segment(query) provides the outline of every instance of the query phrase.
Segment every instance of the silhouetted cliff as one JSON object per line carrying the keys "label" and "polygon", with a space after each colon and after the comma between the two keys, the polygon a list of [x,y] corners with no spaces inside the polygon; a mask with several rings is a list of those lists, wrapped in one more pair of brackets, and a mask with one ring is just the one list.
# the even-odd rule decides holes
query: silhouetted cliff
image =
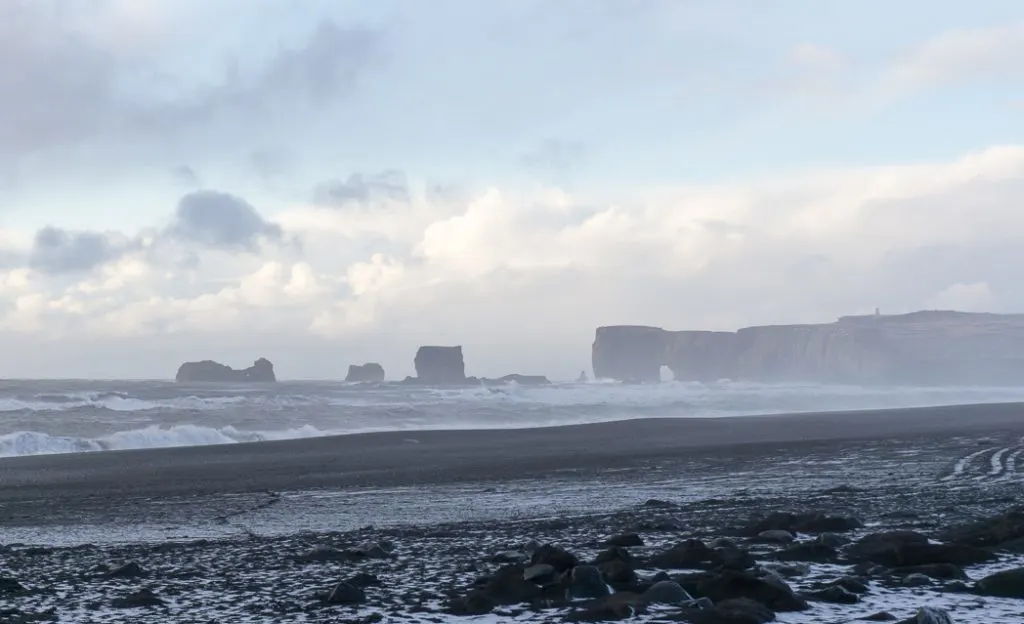
{"label": "silhouetted cliff", "polygon": [[250,367],[238,370],[211,360],[183,363],[177,371],[175,381],[180,382],[275,382],[276,378],[272,363],[264,358],[260,358]]}
{"label": "silhouetted cliff", "polygon": [[712,381],[722,379],[768,382],[807,382],[869,384],[970,385],[1018,385],[1024,382],[1024,315],[1003,315],[937,311],[927,311],[895,316],[848,316],[828,324],[747,327],[736,332],[668,331],[656,327],[614,326],[597,328],[592,355],[595,376],[630,381],[658,381],[661,366],[668,366],[676,380]]}

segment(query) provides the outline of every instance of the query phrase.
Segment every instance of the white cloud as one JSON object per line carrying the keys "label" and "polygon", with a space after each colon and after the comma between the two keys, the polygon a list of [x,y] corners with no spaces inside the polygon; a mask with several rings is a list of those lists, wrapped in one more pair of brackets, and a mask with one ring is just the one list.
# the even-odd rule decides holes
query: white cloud
{"label": "white cloud", "polygon": [[848,57],[840,49],[815,43],[800,43],[790,48],[783,67],[784,74],[773,82],[777,89],[794,96],[824,100],[834,110],[877,110],[897,99],[926,90],[985,81],[1003,85],[1020,83],[1022,75],[1019,68],[1024,65],[1024,22],[1013,22],[982,28],[946,31],[906,46],[879,63]]}
{"label": "white cloud", "polygon": [[985,28],[956,30],[940,34],[908,49],[891,63],[884,76],[880,89],[883,93],[897,95],[903,92],[948,85],[961,82],[993,78],[1013,79],[1020,78],[1020,68],[1024,62],[1024,21]]}
{"label": "white cloud", "polygon": [[986,282],[966,284],[961,283],[955,284],[943,290],[928,301],[927,308],[941,310],[954,310],[974,312],[985,312],[993,310],[997,305],[997,300]]}
{"label": "white cloud", "polygon": [[[194,247],[198,266],[179,268],[177,257],[152,240],[77,277],[12,267],[0,275],[0,307],[4,329],[71,340],[132,338],[142,353],[147,341],[170,335],[190,336],[216,356],[217,343],[248,338],[256,352],[264,336],[283,336],[306,349],[343,349],[346,344],[368,360],[376,353],[411,353],[420,341],[461,342],[473,356],[478,373],[543,366],[552,374],[577,374],[596,324],[625,322],[652,323],[673,327],[731,328],[756,322],[819,321],[880,306],[888,312],[931,307],[998,310],[1024,308],[1024,286],[1001,266],[1020,266],[1024,244],[1024,146],[1002,146],[971,153],[951,162],[821,171],[729,184],[652,190],[616,206],[554,190],[529,194],[493,188],[466,203],[416,197],[389,210],[338,210],[299,206],[268,218],[302,243],[288,255],[272,249],[237,251]],[[8,240],[31,241],[31,233],[13,233]],[[403,358],[388,367],[408,367]]]}

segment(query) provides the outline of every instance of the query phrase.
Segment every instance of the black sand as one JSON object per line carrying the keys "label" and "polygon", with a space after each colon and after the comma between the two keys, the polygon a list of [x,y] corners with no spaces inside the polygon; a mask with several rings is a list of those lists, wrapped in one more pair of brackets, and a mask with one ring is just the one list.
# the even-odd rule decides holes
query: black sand
{"label": "black sand", "polygon": [[986,404],[944,407],[703,419],[650,419],[586,425],[514,430],[389,432],[282,441],[213,446],[10,458],[0,460],[0,523],[49,522],[55,512],[70,518],[81,508],[108,505],[108,501],[149,500],[300,490],[431,485],[537,478],[557,472],[593,475],[611,469],[625,469],[710,454],[731,458],[754,457],[779,449],[797,453],[802,446],[847,440],[939,437],[970,433],[1024,433],[1024,404]]}
{"label": "black sand", "polygon": [[8,458],[0,460],[0,500],[9,501],[48,497],[67,499],[145,493],[149,497],[317,488],[370,487],[495,480],[526,477],[557,470],[596,470],[654,459],[682,456],[720,446],[722,454],[760,452],[763,445],[782,446],[813,442],[1024,430],[1024,404],[987,404],[941,407],[701,419],[651,419],[546,428],[500,430],[389,432],[241,444]]}

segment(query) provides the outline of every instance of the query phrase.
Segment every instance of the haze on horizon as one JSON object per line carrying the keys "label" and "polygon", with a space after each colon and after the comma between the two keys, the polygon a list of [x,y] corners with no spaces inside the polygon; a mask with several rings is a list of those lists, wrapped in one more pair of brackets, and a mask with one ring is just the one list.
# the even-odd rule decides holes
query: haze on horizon
{"label": "haze on horizon", "polygon": [[830,321],[843,314],[939,309],[1024,312],[1024,9],[1018,0],[867,2],[780,0],[491,0],[375,0],[10,0],[0,6],[0,340],[0,377],[170,378],[182,360],[211,358],[239,367],[268,356],[282,378],[342,378],[348,364],[379,360],[392,378],[409,374],[418,344],[462,344],[470,375],[523,373],[570,379],[589,366],[589,346],[597,325],[624,323],[700,329],[732,329],[751,324]]}

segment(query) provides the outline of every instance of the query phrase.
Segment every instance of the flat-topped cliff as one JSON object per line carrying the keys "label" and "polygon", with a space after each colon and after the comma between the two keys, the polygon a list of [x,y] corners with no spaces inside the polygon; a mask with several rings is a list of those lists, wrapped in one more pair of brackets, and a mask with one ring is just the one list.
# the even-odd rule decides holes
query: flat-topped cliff
{"label": "flat-topped cliff", "polygon": [[783,325],[746,327],[735,332],[707,331],[672,331],[646,326],[608,326],[598,328],[592,352],[594,376],[629,381],[658,381],[662,365],[668,367],[676,380],[709,381],[724,379],[766,382],[811,382],[861,384],[954,385],[1024,385],[1024,314],[1005,315],[940,311],[924,311],[901,315],[848,316],[826,324]]}

